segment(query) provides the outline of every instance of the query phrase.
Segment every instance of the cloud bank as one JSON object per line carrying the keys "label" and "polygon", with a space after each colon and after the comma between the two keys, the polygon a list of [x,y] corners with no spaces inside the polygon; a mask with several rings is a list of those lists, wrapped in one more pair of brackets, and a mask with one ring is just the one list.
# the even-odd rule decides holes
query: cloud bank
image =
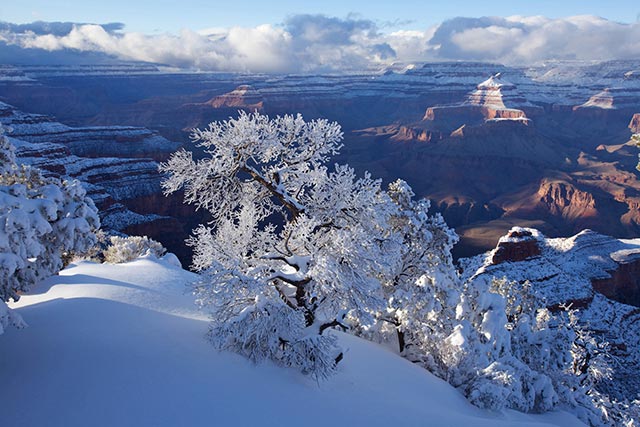
{"label": "cloud bank", "polygon": [[551,59],[600,60],[640,58],[640,23],[626,24],[591,16],[580,16],[558,19],[540,17],[510,17],[454,18],[430,29],[387,33],[373,21],[350,17],[342,19],[318,15],[296,15],[289,18],[281,25],[266,24],[251,28],[235,27],[196,32],[186,29],[178,34],[148,35],[124,31],[123,24],[113,23],[101,25],[60,22],[39,22],[19,25],[0,22],[0,61],[19,62],[25,58],[47,58],[48,63],[75,58],[76,62],[85,56],[153,62],[184,68],[217,71],[264,72],[305,72],[358,70],[383,66],[396,62],[451,60],[475,60],[501,62],[507,64],[528,64]]}

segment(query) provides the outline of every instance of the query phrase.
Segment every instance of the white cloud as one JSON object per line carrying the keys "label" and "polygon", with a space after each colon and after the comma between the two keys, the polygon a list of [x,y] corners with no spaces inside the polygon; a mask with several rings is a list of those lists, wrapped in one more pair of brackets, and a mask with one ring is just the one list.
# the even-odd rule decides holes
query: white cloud
{"label": "white cloud", "polygon": [[117,23],[103,25],[41,22],[19,25],[0,22],[0,56],[3,48],[15,56],[20,49],[28,49],[32,58],[37,48],[55,55],[102,54],[122,59],[146,61],[206,70],[280,72],[334,71],[384,65],[393,62],[440,60],[481,60],[520,64],[549,59],[570,59],[601,60],[640,57],[640,24],[624,24],[590,16],[578,16],[560,19],[551,19],[540,16],[524,16],[469,18],[455,18],[430,29],[384,33],[373,21],[352,17],[344,19],[315,15],[297,15],[287,19],[281,26],[263,25],[251,28],[242,27],[216,28],[198,31],[184,30],[178,34],[149,35],[125,32],[122,25]]}
{"label": "white cloud", "polygon": [[513,46],[515,41],[523,38],[523,30],[520,28],[507,28],[494,25],[483,28],[473,28],[465,30],[459,33],[455,33],[451,36],[451,40],[458,48],[461,52],[468,52],[485,57],[502,56],[509,53]]}
{"label": "white cloud", "polygon": [[560,19],[551,19],[539,16],[531,17],[512,16],[507,18],[456,18],[440,25],[429,43],[437,46],[437,57],[445,59],[466,59],[495,61],[511,64],[520,64],[552,59],[606,60],[608,59],[640,58],[640,24],[625,24],[591,16],[578,16]]}

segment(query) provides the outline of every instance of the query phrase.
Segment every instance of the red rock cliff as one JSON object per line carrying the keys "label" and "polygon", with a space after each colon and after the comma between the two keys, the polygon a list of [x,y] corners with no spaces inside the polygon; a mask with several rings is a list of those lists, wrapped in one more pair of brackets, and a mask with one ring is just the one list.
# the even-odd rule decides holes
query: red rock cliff
{"label": "red rock cliff", "polygon": [[629,129],[634,133],[640,133],[640,113],[636,113],[632,118],[630,123],[629,125]]}

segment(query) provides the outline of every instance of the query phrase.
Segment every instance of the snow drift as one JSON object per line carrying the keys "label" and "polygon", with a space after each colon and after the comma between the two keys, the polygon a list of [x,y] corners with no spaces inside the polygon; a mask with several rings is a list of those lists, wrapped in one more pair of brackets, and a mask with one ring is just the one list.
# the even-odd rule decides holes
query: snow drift
{"label": "snow drift", "polygon": [[576,426],[583,425],[568,413],[556,412],[540,415],[527,415],[512,411],[489,413],[470,405],[459,392],[427,372],[377,345],[341,333],[339,339],[349,355],[340,365],[338,374],[326,381],[317,383],[293,370],[280,368],[268,363],[255,365],[238,355],[215,351],[204,338],[208,325],[208,317],[200,312],[185,289],[195,276],[168,262],[148,256],[126,264],[112,265],[84,262],[73,264],[56,276],[41,283],[12,306],[30,325],[25,330],[8,329],[0,339],[0,399],[3,403],[3,426],[150,426],[251,425],[274,426],[292,425],[413,426],[538,426],[549,425]]}

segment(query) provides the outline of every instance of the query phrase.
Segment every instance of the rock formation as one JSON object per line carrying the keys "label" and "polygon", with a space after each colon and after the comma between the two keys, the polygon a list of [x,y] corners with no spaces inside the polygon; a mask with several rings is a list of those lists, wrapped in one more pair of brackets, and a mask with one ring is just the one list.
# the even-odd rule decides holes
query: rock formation
{"label": "rock formation", "polygon": [[637,103],[640,92],[634,88],[616,87],[618,88],[606,88],[590,97],[587,102],[573,108],[577,110],[588,108],[592,108],[608,110],[616,109],[620,110],[629,109],[637,109],[638,104]]}
{"label": "rock formation", "polygon": [[524,228],[514,228],[504,237],[500,239],[497,246],[492,255],[491,261],[494,266],[505,262],[515,262],[522,261],[540,255],[541,253],[537,238],[534,236],[532,231]]}
{"label": "rock formation", "polygon": [[264,99],[260,92],[250,85],[241,85],[232,91],[216,97],[207,102],[212,108],[237,108],[261,111],[263,108]]}
{"label": "rock formation", "polygon": [[527,123],[530,119],[525,111],[534,116],[542,113],[542,108],[531,103],[520,93],[515,84],[502,80],[501,73],[497,73],[477,85],[475,90],[468,93],[464,100],[460,103],[430,107],[426,111],[422,121],[431,122],[435,128],[445,128],[454,124],[463,125],[475,125],[480,124],[484,121],[499,120],[515,120]]}
{"label": "rock formation", "polygon": [[629,128],[631,132],[635,134],[640,133],[640,113],[635,113],[637,114],[634,114],[629,124]]}

